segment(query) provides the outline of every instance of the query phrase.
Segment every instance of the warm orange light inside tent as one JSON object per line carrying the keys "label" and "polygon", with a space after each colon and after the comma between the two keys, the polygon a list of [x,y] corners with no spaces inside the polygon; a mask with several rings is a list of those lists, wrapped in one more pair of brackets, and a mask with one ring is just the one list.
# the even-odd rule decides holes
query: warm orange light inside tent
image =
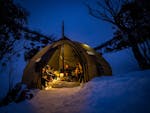
{"label": "warm orange light inside tent", "polygon": [[48,90],[52,88],[52,86],[47,86],[49,87],[45,87],[45,90]]}
{"label": "warm orange light inside tent", "polygon": [[64,77],[64,73],[60,73],[60,78]]}

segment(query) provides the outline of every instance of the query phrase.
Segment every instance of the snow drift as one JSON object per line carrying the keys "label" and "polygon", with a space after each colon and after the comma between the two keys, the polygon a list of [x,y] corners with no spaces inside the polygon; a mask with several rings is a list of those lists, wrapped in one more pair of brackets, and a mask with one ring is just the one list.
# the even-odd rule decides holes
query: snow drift
{"label": "snow drift", "polygon": [[136,59],[135,59],[133,54],[131,48],[128,48],[126,49],[112,53],[108,53],[103,55],[103,56],[109,63],[112,69],[112,71],[113,75],[127,73],[134,71],[140,70],[140,69],[137,63]]}
{"label": "snow drift", "polygon": [[[12,102],[8,106],[4,106],[0,107],[0,113],[150,113],[150,96],[149,98],[150,92],[150,70],[142,71],[141,72],[134,58],[130,49],[127,49],[114,53],[103,55],[112,67],[113,72],[113,76],[107,76],[97,77],[93,79],[87,83],[78,87],[70,88],[53,88],[49,90],[34,90],[31,92],[35,95],[31,100],[27,100],[20,103],[16,103]],[[7,88],[7,84],[8,78],[5,76],[1,76],[0,81],[0,96],[1,98]],[[20,69],[18,73],[21,73],[23,68],[24,65],[19,65],[21,69]],[[20,76],[17,78],[21,78],[21,74],[16,74]],[[15,83],[20,82],[16,80]]]}
{"label": "snow drift", "polygon": [[35,93],[35,97],[29,101],[25,101],[18,104],[14,103],[9,104],[8,106],[2,107],[0,109],[0,113],[6,113],[4,112],[11,113],[58,113],[150,113],[150,107],[149,109],[150,103],[150,96],[149,98],[150,92],[150,70],[146,70],[148,71],[138,71],[118,76],[103,77],[99,77],[95,78],[83,86],[71,88],[65,88],[57,89],[53,88],[49,90],[34,90],[33,92]]}

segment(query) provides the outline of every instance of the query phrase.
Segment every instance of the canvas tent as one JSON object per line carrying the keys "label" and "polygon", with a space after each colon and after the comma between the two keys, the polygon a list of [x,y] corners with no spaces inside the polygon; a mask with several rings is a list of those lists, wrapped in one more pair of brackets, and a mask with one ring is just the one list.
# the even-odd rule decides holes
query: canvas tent
{"label": "canvas tent", "polygon": [[49,65],[59,72],[60,72],[61,69],[63,69],[65,64],[67,64],[71,67],[75,67],[78,62],[81,64],[83,71],[84,82],[86,82],[92,79],[93,77],[103,75],[111,75],[112,73],[110,65],[108,63],[100,54],[90,47],[88,45],[73,41],[65,37],[64,37],[59,40],[47,46],[40,51],[31,59],[27,65],[24,70],[22,81],[23,83],[27,84],[29,88],[41,88],[41,68],[48,64]]}

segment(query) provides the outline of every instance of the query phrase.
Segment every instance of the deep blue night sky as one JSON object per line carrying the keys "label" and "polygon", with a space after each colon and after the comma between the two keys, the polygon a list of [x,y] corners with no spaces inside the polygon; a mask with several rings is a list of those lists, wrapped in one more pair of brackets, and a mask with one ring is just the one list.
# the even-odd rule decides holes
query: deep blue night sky
{"label": "deep blue night sky", "polygon": [[64,20],[65,26],[65,35],[71,39],[77,41],[88,44],[93,47],[94,47],[112,38],[113,31],[112,29],[112,25],[106,22],[97,19],[93,17],[88,14],[88,10],[84,4],[84,0],[14,0],[18,3],[25,8],[30,13],[29,17],[28,26],[33,29],[49,35],[53,34],[57,39],[61,37],[61,25],[63,20]]}

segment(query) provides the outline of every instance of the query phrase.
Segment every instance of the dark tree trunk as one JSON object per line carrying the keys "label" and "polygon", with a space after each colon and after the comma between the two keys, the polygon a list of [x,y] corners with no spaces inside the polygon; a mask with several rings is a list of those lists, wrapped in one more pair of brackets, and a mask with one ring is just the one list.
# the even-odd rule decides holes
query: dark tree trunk
{"label": "dark tree trunk", "polygon": [[134,56],[138,63],[141,69],[150,69],[150,65],[147,61],[145,57],[144,57],[140,51],[137,43],[130,39],[129,41],[130,41],[133,54],[134,54]]}
{"label": "dark tree trunk", "polygon": [[134,39],[134,35],[133,37],[130,31],[130,30],[122,28],[123,27],[120,27],[123,32],[124,30],[124,33],[128,35],[128,39],[129,45],[130,45],[135,58],[137,60],[138,64],[141,69],[150,69],[150,62],[149,64],[147,60],[140,50],[139,46],[138,48],[138,43],[136,39],[135,37]]}
{"label": "dark tree trunk", "polygon": [[139,65],[142,69],[144,69],[148,68],[148,65],[145,59],[139,50],[138,45],[136,43],[135,45],[131,47],[133,52],[134,56],[136,59]]}

